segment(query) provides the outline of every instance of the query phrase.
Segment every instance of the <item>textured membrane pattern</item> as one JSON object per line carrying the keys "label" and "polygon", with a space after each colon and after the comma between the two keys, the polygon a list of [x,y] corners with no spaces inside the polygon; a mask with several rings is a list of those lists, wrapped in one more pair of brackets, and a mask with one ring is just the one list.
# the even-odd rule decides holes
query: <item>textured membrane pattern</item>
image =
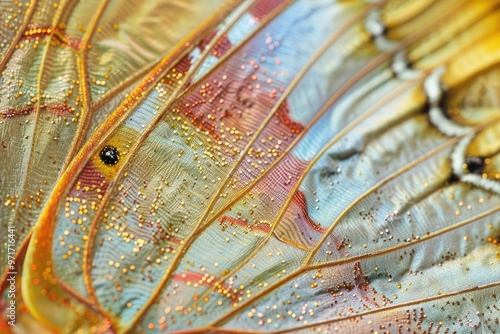
{"label": "textured membrane pattern", "polygon": [[391,0],[387,1],[295,0],[88,0],[84,1],[0,0],[0,211],[1,333],[500,333],[500,2],[495,0]]}

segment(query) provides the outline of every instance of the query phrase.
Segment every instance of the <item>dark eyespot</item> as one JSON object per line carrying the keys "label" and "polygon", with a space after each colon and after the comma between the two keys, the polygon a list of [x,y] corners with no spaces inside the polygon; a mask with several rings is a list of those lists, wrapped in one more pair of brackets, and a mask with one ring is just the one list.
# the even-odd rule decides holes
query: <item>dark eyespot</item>
{"label": "dark eyespot", "polygon": [[456,174],[451,174],[448,180],[448,184],[452,184],[457,182],[460,181],[459,175],[458,177]]}
{"label": "dark eyespot", "polygon": [[467,166],[467,170],[469,173],[478,174],[482,174],[484,170],[485,166],[485,159],[482,157],[471,157],[465,159],[465,163]]}
{"label": "dark eyespot", "polygon": [[116,147],[110,146],[105,146],[101,151],[99,154],[101,161],[105,164],[109,166],[112,166],[118,163],[120,156],[120,155]]}
{"label": "dark eyespot", "polygon": [[439,101],[438,106],[443,114],[447,119],[451,119],[450,110],[453,108],[450,108],[448,100],[449,100],[449,94],[446,89],[447,88],[442,85],[441,86],[441,97]]}

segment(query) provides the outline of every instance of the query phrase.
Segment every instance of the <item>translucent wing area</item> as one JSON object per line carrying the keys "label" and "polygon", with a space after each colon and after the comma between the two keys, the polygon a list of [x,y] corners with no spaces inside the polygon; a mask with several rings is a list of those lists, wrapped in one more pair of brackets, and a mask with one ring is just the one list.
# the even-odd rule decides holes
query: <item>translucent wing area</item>
{"label": "translucent wing area", "polygon": [[[499,44],[500,7],[497,1],[404,1],[258,0],[225,4],[206,22],[188,27],[184,16],[172,15],[172,20],[191,33],[170,54],[155,33],[160,23],[145,18],[169,11],[156,6],[157,2],[144,4],[144,20],[110,27],[105,39],[85,42],[99,35],[50,23],[52,47],[79,48],[74,65],[59,66],[66,71],[84,71],[78,103],[88,108],[87,125],[78,127],[72,140],[84,144],[71,161],[48,196],[27,250],[22,277],[22,293],[28,312],[39,322],[58,332],[203,333],[305,333],[496,332],[498,328],[500,183]],[[12,119],[34,115],[36,123],[17,121],[40,137],[53,128],[43,128],[45,106],[36,97],[34,113],[4,117],[3,126]],[[111,0],[84,25],[97,28],[104,17],[126,17],[130,13]],[[139,44],[140,53],[108,53],[108,47],[119,47]],[[40,92],[51,84],[42,76],[26,86]],[[22,201],[14,196],[2,211],[19,213]],[[32,153],[18,153],[12,163],[30,162]],[[28,169],[24,176],[40,180],[38,173]],[[141,47],[142,37],[149,35],[153,44]],[[57,66],[42,59],[38,60],[44,67]],[[67,146],[65,157],[79,146]],[[14,59],[8,45],[3,53]]]}

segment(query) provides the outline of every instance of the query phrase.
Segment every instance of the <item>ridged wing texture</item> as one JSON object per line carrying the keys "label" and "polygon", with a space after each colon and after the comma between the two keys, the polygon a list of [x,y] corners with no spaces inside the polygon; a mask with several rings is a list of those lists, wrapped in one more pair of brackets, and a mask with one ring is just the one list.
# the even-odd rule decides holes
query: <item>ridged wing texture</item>
{"label": "ridged wing texture", "polygon": [[[111,98],[128,90],[162,57],[174,51],[178,43],[212,12],[217,12],[223,1],[193,1],[190,5],[182,1],[166,0],[145,3],[126,1],[34,1],[30,2],[6,1],[1,5],[2,25],[2,50],[0,54],[0,115],[2,167],[0,177],[0,191],[2,202],[0,213],[2,230],[10,226],[16,226],[17,242],[21,244],[36,222],[42,208],[60,175],[82,145],[87,133],[93,133],[111,111],[116,108],[116,102]],[[6,262],[5,247],[1,246],[0,255],[2,263]],[[114,108],[104,108],[110,101],[114,102]],[[150,28],[154,23],[155,29]]]}
{"label": "ridged wing texture", "polygon": [[[58,23],[36,24],[52,31],[39,65],[19,66],[19,73],[26,72],[23,84],[35,92],[34,109],[6,111],[2,132],[19,139],[13,125],[30,128],[34,136],[46,136],[53,117],[66,117],[46,87],[63,85],[29,73],[44,67],[60,71],[61,82],[71,75],[64,72],[87,73],[74,89],[80,96],[70,113],[86,107],[87,126],[78,122],[62,153],[46,143],[49,140],[29,142],[40,156],[70,163],[63,174],[54,173],[32,222],[38,222],[27,248],[23,266],[21,294],[26,304],[26,313],[55,332],[165,333],[468,333],[499,332],[498,295],[500,293],[499,247],[500,220],[500,7],[497,1],[372,1],[268,0],[222,3],[200,2],[186,16],[171,15],[184,32],[166,33],[171,39],[170,44],[158,38],[163,23],[160,13],[170,12],[155,0],[141,5],[141,19],[135,22],[138,10],[127,9],[132,4],[98,3],[103,9],[88,15],[89,2],[75,4],[73,9],[59,12],[61,4],[46,6],[55,13],[50,19],[66,22],[64,29]],[[33,154],[20,148],[7,161],[6,174],[29,164]],[[28,187],[30,177],[40,183],[40,172],[27,168],[17,184],[26,196],[36,191]],[[5,197],[9,220],[24,216],[20,199]],[[79,26],[97,28],[105,16],[110,22],[123,20],[117,27],[102,28],[103,40]],[[49,17],[27,5],[22,20],[40,22]],[[9,59],[18,59],[8,45],[1,50]],[[39,58],[18,54],[20,62]],[[33,166],[46,171],[44,159]],[[16,32],[1,32],[14,41]],[[137,46],[138,52],[116,51]],[[202,9],[202,4],[215,11],[215,16]],[[51,156],[58,151],[64,159]]]}

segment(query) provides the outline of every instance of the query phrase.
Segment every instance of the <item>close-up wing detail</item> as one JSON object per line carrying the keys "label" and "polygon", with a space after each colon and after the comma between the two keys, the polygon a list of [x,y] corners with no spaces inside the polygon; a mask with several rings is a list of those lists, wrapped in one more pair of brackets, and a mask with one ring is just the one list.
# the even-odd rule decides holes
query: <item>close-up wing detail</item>
{"label": "close-up wing detail", "polygon": [[496,333],[500,332],[500,10],[500,0],[481,0],[78,0],[0,0],[0,193],[1,333]]}

